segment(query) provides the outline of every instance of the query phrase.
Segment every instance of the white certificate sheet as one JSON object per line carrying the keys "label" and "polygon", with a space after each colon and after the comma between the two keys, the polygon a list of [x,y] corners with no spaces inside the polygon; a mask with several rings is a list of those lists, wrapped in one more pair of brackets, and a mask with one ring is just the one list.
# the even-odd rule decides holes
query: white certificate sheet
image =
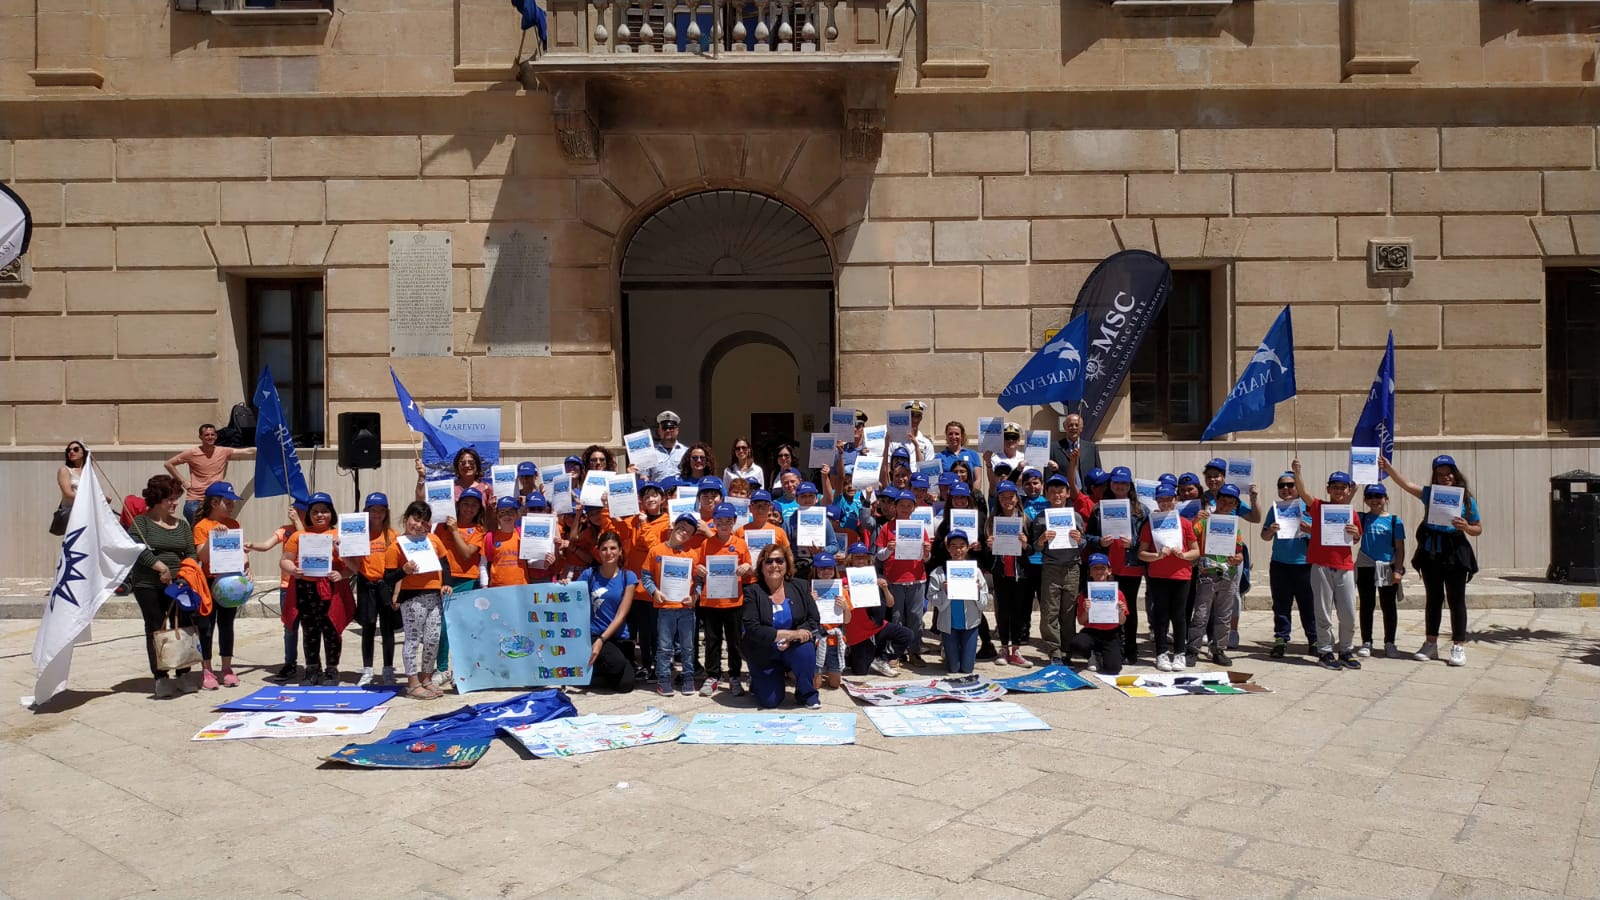
{"label": "white certificate sheet", "polygon": [[1429,485],[1429,501],[1426,520],[1426,524],[1453,528],[1452,519],[1462,516],[1464,504],[1464,490],[1456,487],[1439,485]]}
{"label": "white certificate sheet", "polygon": [[574,499],[572,493],[571,480],[572,476],[563,473],[548,482],[550,491],[549,499],[553,513],[557,515],[567,514],[574,511]]}
{"label": "white certificate sheet", "polygon": [[674,523],[680,515],[688,514],[696,517],[698,522],[698,501],[694,496],[668,500],[669,515]]}
{"label": "white certificate sheet", "polygon": [[1180,514],[1176,510],[1168,511],[1155,510],[1150,516],[1153,548],[1158,551],[1163,548],[1169,547],[1181,552],[1184,548]]}
{"label": "white certificate sheet", "polygon": [[1350,476],[1357,485],[1367,485],[1379,483],[1381,476],[1378,462],[1380,449],[1376,447],[1362,447],[1352,446],[1350,450]]}
{"label": "white certificate sheet", "polygon": [[[338,549],[340,557],[351,557],[366,556],[370,554],[371,542],[369,531],[370,517],[366,512],[361,513],[341,514],[338,518]],[[213,572],[217,571],[214,564],[215,556],[213,551]]]}
{"label": "white certificate sheet", "polygon": [[863,438],[865,445],[865,451],[869,456],[881,457],[884,452],[887,441],[887,426],[881,425],[869,426],[863,428]]}
{"label": "white certificate sheet", "polygon": [[640,510],[636,476],[632,473],[610,475],[607,480],[607,503],[612,517],[631,517],[639,514]]}
{"label": "white certificate sheet", "polygon": [[1275,540],[1294,540],[1300,536],[1303,511],[1303,506],[1300,501],[1296,500],[1274,505]]}
{"label": "white certificate sheet", "polygon": [[977,580],[979,576],[976,561],[952,561],[946,562],[946,587],[948,598],[952,600],[965,600],[977,602],[978,598]]}
{"label": "white certificate sheet", "polygon": [[693,571],[693,560],[687,557],[662,556],[661,560],[662,578],[659,588],[669,601],[676,603],[686,602],[690,596]]}
{"label": "white certificate sheet", "polygon": [[547,514],[529,514],[522,517],[520,535],[519,556],[522,560],[541,562],[555,550],[556,516]]}
{"label": "white certificate sheet", "polygon": [[547,489],[555,479],[565,474],[565,468],[564,463],[557,463],[539,467],[540,480],[542,485]]}
{"label": "white certificate sheet", "polygon": [[441,572],[440,560],[431,542],[426,535],[416,539],[402,534],[399,538],[399,546],[407,561],[415,564],[417,574]]}
{"label": "white certificate sheet", "polygon": [[864,567],[851,567],[844,570],[849,587],[849,599],[853,609],[861,609],[881,606],[881,594],[878,585],[878,576],[875,567],[868,566]]}
{"label": "white certificate sheet", "polygon": [[1318,506],[1321,520],[1319,524],[1321,544],[1325,547],[1348,547],[1353,545],[1353,539],[1344,530],[1353,520],[1353,510],[1351,505],[1322,503]]}
{"label": "white certificate sheet", "polygon": [[887,425],[888,432],[895,441],[907,440],[911,435],[911,411],[903,410],[890,410],[886,412],[885,420]]}
{"label": "white certificate sheet", "polygon": [[648,428],[623,436],[629,463],[641,472],[645,472],[659,464],[661,457]]}
{"label": "white certificate sheet", "polygon": [[830,432],[810,433],[808,456],[808,466],[813,469],[832,465],[836,450],[836,440]]}
{"label": "white certificate sheet", "polygon": [[1202,552],[1207,556],[1226,558],[1234,555],[1237,550],[1239,519],[1233,515],[1219,515],[1214,513],[1207,518],[1205,545]]}
{"label": "white certificate sheet", "polygon": [[764,529],[749,529],[743,532],[744,537],[752,560],[758,559],[761,552],[775,541],[773,529],[766,528]]}
{"label": "white certificate sheet", "polygon": [[1159,486],[1159,482],[1154,480],[1140,479],[1135,479],[1134,484],[1135,493],[1139,501],[1144,508],[1147,514],[1152,513],[1156,510],[1155,492]]}
{"label": "white certificate sheet", "polygon": [[1099,506],[1101,521],[1101,537],[1103,541],[1121,540],[1131,545],[1134,539],[1132,532],[1131,500],[1110,498],[1102,500]]}
{"label": "white certificate sheet", "polygon": [[1043,511],[1046,524],[1046,530],[1054,532],[1054,536],[1048,545],[1048,549],[1074,549],[1079,545],[1072,539],[1070,532],[1077,528],[1077,517],[1074,509],[1063,507],[1059,508],[1049,507]]}
{"label": "white certificate sheet", "polygon": [[516,497],[517,466],[513,464],[496,464],[491,467],[493,492],[496,498],[505,497]]}
{"label": "white certificate sheet", "polygon": [[994,528],[992,552],[1002,556],[1022,556],[1021,538],[1023,525],[1023,517],[1016,517],[995,517],[994,522]]}
{"label": "white certificate sheet", "polygon": [[805,548],[826,546],[826,526],[827,516],[825,507],[815,506],[813,507],[796,509],[795,541],[797,546]]}
{"label": "white certificate sheet", "polygon": [[836,442],[849,442],[853,439],[855,414],[853,409],[841,407],[830,407],[829,416],[829,434]]}
{"label": "white certificate sheet", "polygon": [[882,460],[876,456],[861,455],[856,459],[851,478],[852,486],[859,490],[873,488],[879,484],[882,468]]}
{"label": "white certificate sheet", "polygon": [[943,464],[938,458],[920,461],[916,465],[916,473],[924,476],[929,479],[931,485],[935,485],[939,476],[943,474]]}
{"label": "white certificate sheet", "polygon": [[441,524],[455,515],[454,488],[453,479],[442,479],[428,480],[425,484],[425,499],[431,510],[431,525]]}
{"label": "white certificate sheet", "polygon": [[1235,485],[1243,495],[1248,496],[1250,485],[1254,483],[1254,477],[1255,461],[1251,458],[1228,458],[1226,462],[1227,468],[1225,476],[1225,483]]}
{"label": "white certificate sheet", "polygon": [[983,453],[1003,453],[1003,435],[1004,421],[1003,417],[980,417],[978,421],[979,433],[978,452]]}
{"label": "white certificate sheet", "polygon": [[1044,471],[1049,461],[1051,435],[1049,431],[1029,431],[1026,436],[1026,443],[1024,451],[1025,463],[1028,467]]}
{"label": "white certificate sheet", "polygon": [[580,503],[585,506],[602,506],[607,496],[609,485],[609,474],[603,471],[594,470],[584,472],[584,479],[580,494]]}
{"label": "white certificate sheet", "polygon": [[978,540],[978,512],[974,509],[951,509],[950,514],[950,533],[965,533],[969,544]]}
{"label": "white certificate sheet", "polygon": [[733,554],[715,554],[706,557],[707,578],[704,596],[709,599],[736,599],[740,596],[738,571],[738,557]]}
{"label": "white certificate sheet", "polygon": [[923,523],[911,519],[895,521],[895,543],[893,551],[894,559],[903,560],[921,561],[923,557],[925,530]]}
{"label": "white certificate sheet", "polygon": [[[245,572],[245,557],[242,530],[218,528],[209,532],[209,569],[212,576],[241,573]],[[359,516],[363,522],[363,534],[367,515],[362,512]],[[362,556],[367,553],[368,543],[362,543]]]}
{"label": "white certificate sheet", "polygon": [[844,622],[844,609],[842,603],[842,581],[838,579],[820,579],[811,581],[811,588],[816,595],[816,604],[818,609],[820,623],[824,625],[838,625]]}
{"label": "white certificate sheet", "polygon": [[750,523],[751,519],[748,498],[731,496],[726,498],[724,502],[734,507],[736,512],[735,523],[735,528],[741,528]]}
{"label": "white certificate sheet", "polygon": [[922,523],[925,533],[929,538],[933,537],[935,530],[935,519],[933,507],[929,506],[918,506],[913,509],[911,516],[912,520]]}
{"label": "white certificate sheet", "polygon": [[1118,624],[1120,616],[1117,600],[1118,584],[1113,582],[1089,582],[1086,587],[1086,595],[1089,601],[1088,620],[1089,624]]}
{"label": "white certificate sheet", "polygon": [[298,564],[304,576],[314,578],[331,576],[334,547],[334,536],[331,532],[317,533],[304,532],[299,535],[298,554]]}

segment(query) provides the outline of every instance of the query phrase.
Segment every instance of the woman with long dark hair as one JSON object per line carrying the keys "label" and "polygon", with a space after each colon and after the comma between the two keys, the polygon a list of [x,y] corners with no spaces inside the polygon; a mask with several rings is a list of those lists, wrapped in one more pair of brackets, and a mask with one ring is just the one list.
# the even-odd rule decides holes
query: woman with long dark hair
{"label": "woman with long dark hair", "polygon": [[[1437,645],[1444,603],[1449,602],[1452,644],[1448,659],[1450,666],[1464,666],[1467,619],[1465,585],[1477,570],[1476,557],[1468,537],[1477,537],[1483,532],[1478,506],[1465,477],[1451,455],[1438,455],[1432,462],[1432,477],[1429,485],[1421,486],[1407,479],[1380,455],[1380,468],[1403,490],[1422,501],[1425,513],[1417,529],[1417,550],[1413,559],[1423,580],[1425,593],[1425,641],[1413,657],[1420,661],[1438,659]],[[1426,515],[1434,486],[1457,487],[1464,491],[1461,510],[1448,526],[1428,524]]]}
{"label": "woman with long dark hair", "polygon": [[64,535],[68,516],[76,496],[77,489],[88,455],[85,447],[81,442],[73,441],[65,447],[63,464],[58,469],[56,478],[61,497],[57,510],[53,515],[50,532],[58,536]]}
{"label": "woman with long dark hair", "polygon": [[706,477],[715,477],[717,474],[715,470],[716,464],[713,451],[710,444],[703,442],[691,444],[680,465],[679,478],[685,481],[697,483]]}

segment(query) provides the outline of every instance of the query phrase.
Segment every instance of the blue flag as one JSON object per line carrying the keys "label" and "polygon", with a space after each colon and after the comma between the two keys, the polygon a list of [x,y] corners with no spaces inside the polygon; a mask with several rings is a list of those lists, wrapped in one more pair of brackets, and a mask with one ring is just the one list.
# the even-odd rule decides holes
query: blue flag
{"label": "blue flag", "polygon": [[531,28],[536,28],[538,33],[541,48],[547,48],[547,20],[545,11],[538,5],[537,0],[512,0],[512,4],[521,15],[521,28],[524,32]]}
{"label": "blue flag", "polygon": [[257,412],[255,478],[255,497],[260,498],[288,495],[299,502],[305,500],[310,496],[298,458],[292,435],[269,367],[263,367],[253,397]]}
{"label": "blue flag", "polygon": [[1072,320],[1041,348],[1022,368],[997,398],[1000,406],[1007,411],[1021,405],[1042,405],[1054,402],[1075,408],[1084,398],[1085,369],[1082,354],[1088,343],[1088,317],[1080,315]]}
{"label": "blue flag", "polygon": [[413,398],[405,388],[391,367],[391,375],[404,418],[411,429],[422,436],[436,455],[445,460],[454,460],[455,455],[467,445],[459,439],[440,430],[425,419]]}
{"label": "blue flag", "polygon": [[[1388,336],[1387,346],[1364,407],[1352,434],[1352,447],[1378,447],[1383,458],[1393,462],[1395,427],[1395,384],[1393,331]],[[1386,477],[1380,470],[1380,480]]]}
{"label": "blue flag", "polygon": [[1201,441],[1210,441],[1222,435],[1238,432],[1262,431],[1274,422],[1276,404],[1296,395],[1292,328],[1290,310],[1286,305],[1244,369],[1237,383],[1203,434]]}

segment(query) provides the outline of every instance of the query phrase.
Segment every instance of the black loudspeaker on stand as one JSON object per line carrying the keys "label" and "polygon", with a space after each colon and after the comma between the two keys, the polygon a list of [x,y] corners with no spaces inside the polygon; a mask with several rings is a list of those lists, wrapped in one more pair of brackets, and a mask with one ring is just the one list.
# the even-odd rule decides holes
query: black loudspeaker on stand
{"label": "black loudspeaker on stand", "polygon": [[341,412],[338,417],[338,465],[342,468],[351,470],[354,477],[356,511],[361,509],[362,496],[359,481],[359,470],[364,469],[376,469],[381,467],[381,415],[375,412]]}

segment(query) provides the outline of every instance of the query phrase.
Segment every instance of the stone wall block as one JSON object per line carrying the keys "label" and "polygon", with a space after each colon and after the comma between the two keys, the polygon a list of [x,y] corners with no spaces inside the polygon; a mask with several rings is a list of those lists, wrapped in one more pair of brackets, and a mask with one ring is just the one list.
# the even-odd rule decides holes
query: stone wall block
{"label": "stone wall block", "polygon": [[843,175],[843,160],[839,134],[831,132],[813,133],[801,148],[783,183],[783,187],[802,203],[813,204],[829,190]]}
{"label": "stone wall block", "polygon": [[978,221],[942,221],[934,223],[934,259],[938,262],[1020,261],[1028,259],[1029,243],[1029,223],[1025,221],[1006,221],[982,220]]}
{"label": "stone wall block", "polygon": [[1445,257],[1507,257],[1540,256],[1541,250],[1527,216],[1446,216],[1442,222],[1442,248]]}
{"label": "stone wall block", "polygon": [[1327,259],[1335,256],[1337,248],[1337,220],[1326,216],[1310,217],[1261,217],[1252,219],[1238,250],[1238,258],[1267,259]]}
{"label": "stone wall block", "polygon": [[929,134],[918,132],[888,132],[883,135],[883,147],[875,169],[879,175],[902,174],[927,174],[931,169],[931,138]]}
{"label": "stone wall block", "polygon": [[225,222],[252,223],[321,223],[324,217],[325,188],[322,182],[263,181],[259,182],[226,182],[221,185],[221,220]]}
{"label": "stone wall block", "polygon": [[1075,129],[1059,131],[1035,131],[1030,134],[1031,172],[1090,172],[1173,171],[1177,166],[1178,134],[1173,129],[1132,129],[1116,130]]}
{"label": "stone wall block", "polygon": [[1338,255],[1342,258],[1366,259],[1369,240],[1376,238],[1406,238],[1412,240],[1414,258],[1438,258],[1441,250],[1440,216],[1343,216],[1338,218]]}
{"label": "stone wall block", "polygon": [[0,403],[61,403],[64,399],[64,375],[66,362],[59,359],[43,359],[39,360],[0,360]]}
{"label": "stone wall block", "polygon": [[880,396],[925,397],[931,395],[970,395],[980,382],[982,365],[980,353],[886,353],[842,354],[838,361],[841,395],[863,397]]}
{"label": "stone wall block", "polygon": [[1448,393],[1443,398],[1443,433],[1450,435],[1499,435],[1522,436],[1542,434],[1545,430],[1545,415],[1547,406],[1540,394],[1533,392],[1502,392],[1482,393]]}
{"label": "stone wall block", "polygon": [[894,304],[896,308],[940,306],[978,307],[982,293],[982,267],[972,265],[923,267],[913,266],[902,266],[894,268]]}
{"label": "stone wall block", "polygon": [[1239,245],[1248,226],[1248,219],[1224,218],[1209,218],[1207,224],[1203,257],[1211,259],[1231,259],[1236,257]]}
{"label": "stone wall block", "polygon": [[932,260],[932,224],[927,222],[864,222],[843,232],[836,242],[838,257],[837,263],[844,264],[928,262]]}
{"label": "stone wall block", "polygon": [[[307,137],[276,137],[272,139],[272,177],[277,178],[347,178],[416,177],[422,173],[421,139],[411,135],[324,135]],[[437,156],[444,148],[446,143],[434,143],[431,148]],[[482,140],[473,136],[456,140]],[[429,174],[447,174],[437,171]]]}
{"label": "stone wall block", "polygon": [[17,358],[75,358],[112,357],[116,351],[116,331],[113,316],[75,316],[34,316],[16,317],[14,327],[14,352]]}
{"label": "stone wall block", "polygon": [[1481,260],[1457,259],[1445,261],[1417,260],[1415,266],[1415,275],[1407,284],[1395,290],[1396,300],[1403,302],[1426,301],[1507,301],[1543,299],[1545,287],[1543,265],[1540,259]]}
{"label": "stone wall block", "polygon": [[[319,267],[324,264],[328,250],[339,226],[301,225],[295,227],[292,240],[289,257],[289,265]],[[461,242],[453,240],[453,245]]]}
{"label": "stone wall block", "polygon": [[1574,237],[1577,253],[1586,256],[1593,256],[1600,255],[1600,214],[1574,215],[1570,217],[1570,221]]}
{"label": "stone wall block", "polygon": [[1093,216],[1119,216],[1124,214],[1126,206],[1124,177],[1119,175],[1032,175],[1024,177],[1012,176],[989,177],[984,179],[983,215],[989,218],[1025,218]]}
{"label": "stone wall block", "polygon": [[67,272],[66,308],[72,313],[105,312],[216,311],[221,303],[222,285],[214,269],[188,270],[76,271]]}
{"label": "stone wall block", "polygon": [[42,140],[20,140],[13,143],[13,177],[7,180],[24,181],[82,181],[111,180],[115,171],[114,143],[109,140],[46,139]]}
{"label": "stone wall block", "polygon": [[116,355],[122,358],[143,357],[211,357],[217,355],[218,317],[213,313],[170,315],[120,315],[116,317]]}
{"label": "stone wall block", "polygon": [[870,190],[868,213],[873,220],[896,219],[976,219],[980,209],[979,180],[976,176],[947,176],[934,178],[918,177],[880,177],[873,180]]}
{"label": "stone wall block", "polygon": [[1506,127],[1446,127],[1441,130],[1441,162],[1445,169],[1482,169],[1593,168],[1595,161],[1595,131],[1589,126],[1561,126],[1547,127],[1510,126]]}
{"label": "stone wall block", "polygon": [[1393,212],[1398,213],[1535,213],[1539,211],[1541,192],[1540,172],[1535,171],[1415,173],[1399,172],[1393,175]]}
{"label": "stone wall block", "polygon": [[1025,349],[1027,345],[1027,314],[1025,310],[987,310],[941,309],[934,312],[934,348],[939,351],[954,350],[1000,350]]}
{"label": "stone wall block", "polygon": [[841,310],[838,316],[838,349],[842,352],[866,352],[904,350],[927,351],[933,344],[933,313],[929,310],[904,310],[903,309]]}
{"label": "stone wall block", "polygon": [[1163,218],[1154,220],[1159,255],[1167,259],[1195,259],[1204,257],[1207,231],[1207,220],[1202,218]]}
{"label": "stone wall block", "polygon": [[[226,410],[218,410],[218,403],[190,403],[174,402],[169,399],[165,402],[123,402],[116,405],[117,421],[117,440],[123,444],[150,444],[185,445],[195,437],[194,423],[218,420]],[[253,465],[246,461],[246,473],[253,471]]]}
{"label": "stone wall block", "polygon": [[1242,261],[1235,266],[1235,300],[1240,303],[1282,303],[1291,298],[1285,291],[1292,291],[1292,300],[1297,304],[1312,303],[1377,301],[1387,299],[1387,290],[1367,286],[1365,261]]}
{"label": "stone wall block", "polygon": [[76,269],[110,268],[117,264],[115,231],[109,226],[79,227],[71,228],[36,227],[33,231],[27,255],[33,270],[70,268]]}
{"label": "stone wall block", "polygon": [[[109,183],[72,183],[65,186],[64,217],[69,224],[209,224],[218,221],[218,184],[210,182],[180,182]],[[39,210],[32,193],[19,189],[40,223]],[[229,187],[245,187],[241,184]]]}
{"label": "stone wall block", "polygon": [[[684,133],[645,134],[639,137],[640,144],[666,183],[673,186],[692,184],[701,180],[702,173],[693,135]],[[733,173],[717,173],[724,178]]]}
{"label": "stone wall block", "polygon": [[388,371],[391,366],[419,403],[438,401],[456,402],[468,399],[469,363],[466,358],[456,357],[401,358],[379,357],[334,357],[327,360],[327,395],[332,400],[392,400],[394,396],[393,382]]}
{"label": "stone wall block", "polygon": [[664,185],[637,139],[630,136],[608,136],[605,146],[605,152],[601,155],[600,172],[622,195],[637,205],[645,202],[661,191]]}
{"label": "stone wall block", "polygon": [[1004,131],[1000,132],[936,132],[932,137],[933,169],[935,173],[1003,174],[1026,172],[1028,162],[1028,134],[1022,131]]}
{"label": "stone wall block", "polygon": [[1336,132],[1337,168],[1344,170],[1379,170],[1390,171],[1404,169],[1434,170],[1439,166],[1439,132],[1432,128],[1341,128]]}
{"label": "stone wall block", "polygon": [[326,319],[326,352],[331,356],[370,356],[385,355],[389,354],[389,318],[386,312],[347,312],[329,310]]}
{"label": "stone wall block", "polygon": [[[420,151],[420,172],[423,177],[505,177],[514,173],[513,148],[517,139],[509,135],[491,134],[460,134],[456,135],[422,135]],[[391,162],[399,162],[398,154]]]}
{"label": "stone wall block", "polygon": [[1544,256],[1571,256],[1576,254],[1576,246],[1569,216],[1533,217],[1529,220]]}
{"label": "stone wall block", "polygon": [[616,377],[614,360],[608,355],[582,355],[578,356],[526,357],[471,357],[471,373],[472,395],[473,399],[570,398],[584,397],[607,398],[614,396]]}
{"label": "stone wall block", "polygon": [[[1010,383],[1015,376],[1033,355],[1031,351],[1022,352],[1008,351],[997,351],[982,353],[983,371],[982,387],[984,396],[991,398],[997,397]],[[1022,421],[1027,428],[1027,423],[1023,418],[1032,407],[1022,407],[1005,414],[1011,421]],[[985,415],[992,415],[1003,412],[993,406],[993,400],[990,400],[991,408],[995,410]]]}
{"label": "stone wall block", "polygon": [[1543,303],[1476,303],[1472,304],[1448,304],[1443,309],[1443,345],[1450,348],[1473,347],[1542,347],[1547,339]]}
{"label": "stone wall block", "polygon": [[1543,173],[1543,203],[1545,212],[1592,212],[1600,210],[1600,172],[1590,171],[1552,171]]}
{"label": "stone wall block", "polygon": [[252,266],[287,266],[289,262],[295,228],[293,225],[250,225],[245,227],[246,239],[249,250]]}
{"label": "stone wall block", "polygon": [[863,307],[888,307],[893,297],[892,270],[889,266],[846,266],[839,269],[838,280],[838,303],[841,309]]}
{"label": "stone wall block", "polygon": [[1031,258],[1036,261],[1086,260],[1097,261],[1118,251],[1120,247],[1110,221],[1105,219],[1039,219],[1032,222],[1031,241]]}
{"label": "stone wall block", "polygon": [[251,137],[200,137],[188,136],[183,138],[121,139],[116,142],[116,172],[119,181],[181,179],[265,179],[268,173],[268,139]]}
{"label": "stone wall block", "polygon": [[[1333,305],[1313,305],[1296,303],[1292,312],[1296,349],[1334,349],[1339,333],[1340,307]],[[1281,304],[1269,305],[1239,305],[1234,310],[1234,337],[1235,349],[1253,351],[1275,321],[1282,308]]]}
{"label": "stone wall block", "polygon": [[468,182],[470,215],[473,221],[515,221],[568,220],[578,218],[577,183],[574,179],[515,179],[475,179]]}
{"label": "stone wall block", "polygon": [[197,226],[129,226],[116,229],[116,254],[117,266],[124,269],[143,268],[198,268],[218,265],[203,230]]}
{"label": "stone wall block", "polygon": [[1132,215],[1226,215],[1232,211],[1232,176],[1227,174],[1135,174],[1128,177],[1128,212]]}
{"label": "stone wall block", "polygon": [[1235,213],[1242,215],[1330,213],[1386,213],[1389,207],[1389,176],[1384,173],[1306,173],[1291,174],[1263,173],[1242,173],[1235,178]]}
{"label": "stone wall block", "polygon": [[[326,270],[324,286],[326,307],[330,311],[381,310],[386,313],[389,309],[387,268],[330,268]],[[388,328],[386,324],[383,329],[384,346],[388,347]],[[457,274],[452,272],[452,287],[458,279]]]}
{"label": "stone wall block", "polygon": [[331,222],[346,222],[414,220],[425,223],[461,221],[467,219],[469,208],[467,182],[462,180],[430,179],[414,181],[331,180],[326,183],[327,197],[327,219]]}
{"label": "stone wall block", "polygon": [[1153,252],[1158,250],[1153,224],[1151,219],[1116,219],[1111,222],[1122,249],[1141,249]]}
{"label": "stone wall block", "polygon": [[982,284],[982,302],[984,307],[1026,306],[1030,299],[1030,267],[1019,265],[988,265],[983,267]]}
{"label": "stone wall block", "polygon": [[[1440,344],[1441,322],[1441,306],[1429,304],[1346,305],[1339,312],[1339,344],[1342,349],[1361,348],[1384,348],[1389,332],[1393,331],[1397,348],[1437,348]],[[1297,327],[1297,339],[1300,331]]]}
{"label": "stone wall block", "polygon": [[215,401],[218,397],[218,365],[214,358],[174,359],[124,360],[68,360],[66,373],[67,397],[75,401],[169,401],[177,398]]}
{"label": "stone wall block", "polygon": [[1195,128],[1183,130],[1179,136],[1179,167],[1185,171],[1225,170],[1238,171],[1261,170],[1325,170],[1333,168],[1334,150],[1333,131],[1326,129]]}
{"label": "stone wall block", "polygon": [[339,225],[323,262],[330,267],[387,265],[388,253],[388,236],[391,231],[417,230],[420,226],[416,223],[397,223],[393,224],[351,224]]}
{"label": "stone wall block", "polygon": [[111,404],[74,403],[67,405],[23,404],[16,407],[16,429],[24,444],[65,444],[70,441],[83,441],[91,445],[112,443],[117,440],[118,406]]}

